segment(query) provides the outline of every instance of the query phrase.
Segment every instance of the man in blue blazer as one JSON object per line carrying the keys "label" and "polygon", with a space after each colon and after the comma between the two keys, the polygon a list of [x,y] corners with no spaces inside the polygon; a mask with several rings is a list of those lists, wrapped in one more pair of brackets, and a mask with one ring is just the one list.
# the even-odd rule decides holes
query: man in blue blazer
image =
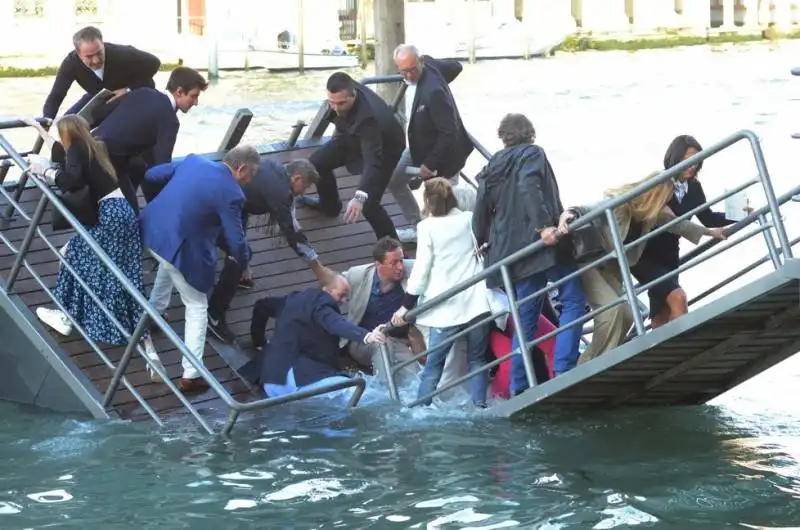
{"label": "man in blue blazer", "polygon": [[386,338],[380,326],[370,331],[351,323],[340,311],[339,304],[346,302],[350,287],[342,275],[333,275],[322,288],[312,288],[290,294],[286,297],[276,323],[274,335],[267,348],[261,379],[267,397],[275,397],[297,391],[347,380],[342,369],[339,339],[343,338],[365,344],[386,343]]}
{"label": "man in blue blazer", "polygon": [[[169,304],[173,285],[176,288],[186,308],[184,340],[188,349],[198,360],[202,360],[205,343],[207,324],[208,294],[214,285],[218,241],[225,241],[229,259],[235,259],[244,269],[249,261],[250,253],[242,223],[242,213],[245,197],[241,186],[247,183],[258,168],[260,158],[254,146],[243,145],[230,150],[219,164],[199,155],[189,155],[182,162],[165,164],[151,168],[145,175],[146,181],[164,186],[163,190],[139,215],[144,247],[148,249],[160,266],[149,299],[159,313],[163,313]],[[207,389],[209,385],[187,359],[182,358],[183,374],[178,388],[185,392],[195,392]]]}
{"label": "man in blue blazer", "polygon": [[198,104],[199,94],[207,88],[207,82],[195,69],[178,67],[172,71],[164,92],[146,87],[136,89],[121,98],[115,109],[94,130],[94,136],[105,143],[116,172],[121,189],[136,211],[138,211],[137,190],[140,184],[149,203],[158,192],[158,187],[151,183],[143,184],[142,179],[145,168],[170,162],[180,125],[176,113],[178,109],[185,113]]}

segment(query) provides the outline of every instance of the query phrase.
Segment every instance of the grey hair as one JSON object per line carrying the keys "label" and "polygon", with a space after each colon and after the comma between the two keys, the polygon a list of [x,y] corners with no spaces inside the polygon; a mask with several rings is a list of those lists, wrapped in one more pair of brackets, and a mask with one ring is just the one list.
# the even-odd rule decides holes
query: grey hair
{"label": "grey hair", "polygon": [[77,31],[73,36],[73,44],[76,50],[77,50],[83,42],[92,42],[96,40],[103,41],[102,33],[98,28],[91,26],[87,26]]}
{"label": "grey hair", "polygon": [[505,148],[523,144],[533,144],[536,134],[533,124],[525,115],[517,113],[509,113],[501,121],[498,127],[497,133]]}
{"label": "grey hair", "polygon": [[289,177],[299,175],[307,186],[319,184],[320,177],[315,166],[308,159],[300,158],[291,161],[284,165]]}
{"label": "grey hair", "polygon": [[260,156],[254,146],[250,145],[239,145],[228,151],[221,160],[230,167],[235,169],[245,165],[256,167],[260,164]]}
{"label": "grey hair", "polygon": [[395,49],[393,53],[393,59],[397,60],[398,56],[406,52],[411,53],[416,59],[420,59],[420,53],[418,49],[415,45],[409,44],[399,44]]}

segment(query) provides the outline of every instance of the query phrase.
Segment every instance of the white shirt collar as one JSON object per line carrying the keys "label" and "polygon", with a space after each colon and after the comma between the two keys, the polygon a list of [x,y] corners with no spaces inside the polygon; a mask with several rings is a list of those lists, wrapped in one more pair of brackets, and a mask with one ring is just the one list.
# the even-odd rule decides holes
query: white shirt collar
{"label": "white shirt collar", "polygon": [[173,109],[173,110],[177,111],[177,105],[174,97],[169,91],[163,90],[162,93],[164,93],[168,98],[170,102]]}

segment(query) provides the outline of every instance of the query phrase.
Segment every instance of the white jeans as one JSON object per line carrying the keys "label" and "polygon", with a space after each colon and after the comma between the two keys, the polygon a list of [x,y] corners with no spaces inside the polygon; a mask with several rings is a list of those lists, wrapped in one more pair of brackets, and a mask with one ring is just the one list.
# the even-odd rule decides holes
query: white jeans
{"label": "white jeans", "polygon": [[[150,296],[150,302],[159,313],[163,314],[169,304],[174,284],[186,309],[185,314],[185,324],[184,341],[188,349],[198,360],[202,361],[206,338],[208,299],[206,294],[199,291],[190,285],[179,270],[148,248],[150,253],[159,264],[158,270]],[[199,373],[186,358],[182,356],[183,377],[187,379],[194,379],[200,377]]]}

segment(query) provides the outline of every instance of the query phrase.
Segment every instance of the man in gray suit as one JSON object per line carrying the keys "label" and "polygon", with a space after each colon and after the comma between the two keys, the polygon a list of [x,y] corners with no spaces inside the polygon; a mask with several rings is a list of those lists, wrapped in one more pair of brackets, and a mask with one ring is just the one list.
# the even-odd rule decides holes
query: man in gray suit
{"label": "man in gray suit", "polygon": [[[413,260],[405,259],[401,243],[394,238],[384,237],[376,243],[373,249],[373,262],[363,265],[352,267],[342,273],[351,287],[347,319],[360,326],[374,324],[373,329],[379,325],[388,323],[396,310],[402,305],[407,280],[413,266]],[[391,358],[394,363],[404,362],[425,349],[424,340],[421,333],[413,325],[388,332],[388,345]],[[383,377],[379,346],[375,345],[358,344],[343,338],[339,346],[346,348],[351,357],[364,366],[372,366],[375,372]],[[419,363],[414,362],[403,369],[400,373],[401,379],[414,378],[420,369]]]}

